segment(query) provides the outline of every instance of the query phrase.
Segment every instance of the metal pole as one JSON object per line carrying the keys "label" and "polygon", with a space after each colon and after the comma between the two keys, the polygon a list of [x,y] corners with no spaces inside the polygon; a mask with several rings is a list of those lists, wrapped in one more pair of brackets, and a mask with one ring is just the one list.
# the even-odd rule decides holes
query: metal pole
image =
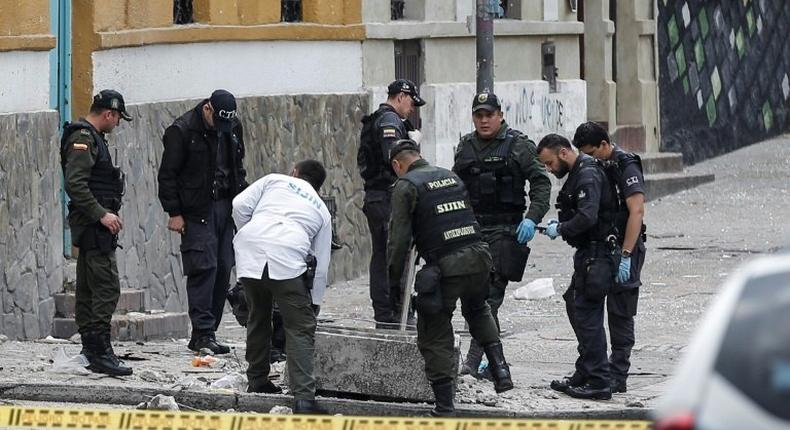
{"label": "metal pole", "polygon": [[493,68],[494,37],[493,30],[494,23],[492,9],[494,0],[476,0],[476,48],[477,70],[477,92],[493,92],[494,79]]}

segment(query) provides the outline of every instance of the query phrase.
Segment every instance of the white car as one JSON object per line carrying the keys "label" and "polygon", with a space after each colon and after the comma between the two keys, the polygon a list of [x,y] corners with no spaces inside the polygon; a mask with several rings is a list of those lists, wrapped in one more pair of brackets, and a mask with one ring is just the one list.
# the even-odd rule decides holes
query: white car
{"label": "white car", "polygon": [[727,281],[718,297],[709,310],[692,340],[675,376],[655,412],[656,430],[759,429],[790,429],[790,254],[778,254],[757,259],[740,268]]}

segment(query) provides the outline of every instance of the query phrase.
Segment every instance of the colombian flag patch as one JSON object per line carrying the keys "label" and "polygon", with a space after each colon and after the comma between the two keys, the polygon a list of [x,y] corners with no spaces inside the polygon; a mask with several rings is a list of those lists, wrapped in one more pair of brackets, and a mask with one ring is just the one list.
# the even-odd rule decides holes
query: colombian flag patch
{"label": "colombian flag patch", "polygon": [[75,143],[74,145],[73,143],[73,148],[76,150],[84,151],[88,149],[88,145],[87,144],[79,143]]}
{"label": "colombian flag patch", "polygon": [[387,128],[383,129],[383,137],[386,138],[392,138],[396,137],[396,129],[394,128]]}

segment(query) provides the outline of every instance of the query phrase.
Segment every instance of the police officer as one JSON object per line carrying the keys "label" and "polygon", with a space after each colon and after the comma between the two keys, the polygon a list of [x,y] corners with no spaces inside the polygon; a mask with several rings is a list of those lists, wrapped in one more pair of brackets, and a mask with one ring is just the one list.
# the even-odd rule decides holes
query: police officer
{"label": "police officer", "polygon": [[131,121],[121,94],[112,90],[104,90],[94,96],[89,115],[74,122],[65,124],[61,141],[61,164],[64,176],[65,189],[70,198],[68,220],[71,231],[73,245],[78,249],[75,319],[83,344],[83,353],[91,364],[88,368],[94,372],[112,375],[132,375],[132,369],[125,366],[114,353],[110,340],[111,319],[120,295],[120,286],[115,252],[119,233],[123,226],[118,214],[124,189],[123,172],[113,164],[105,134],[113,131],[119,124],[121,119]]}
{"label": "police officer", "polygon": [[231,217],[232,199],[247,186],[246,173],[243,167],[244,147],[242,124],[237,117],[236,99],[226,90],[217,90],[194,108],[178,118],[164,131],[164,151],[158,176],[159,184],[159,198],[164,210],[169,214],[168,229],[181,235],[181,255],[184,273],[187,277],[187,294],[192,333],[188,347],[194,352],[206,347],[216,354],[224,354],[230,351],[228,347],[217,342],[215,332],[220,323],[228,290],[230,271],[234,264],[232,241],[235,226]]}
{"label": "police officer", "polygon": [[568,176],[557,198],[558,220],[550,220],[544,233],[552,239],[560,236],[575,249],[573,281],[564,295],[568,316],[578,341],[579,358],[576,362],[576,372],[583,377],[584,383],[580,385],[569,385],[564,392],[572,397],[591,399],[611,399],[609,366],[606,355],[607,348],[606,335],[603,324],[604,300],[613,287],[619,258],[615,225],[616,207],[616,197],[600,164],[585,154],[576,154],[567,139],[556,134],[549,134],[542,139],[537,148],[539,159],[558,179]]}
{"label": "police officer", "polygon": [[[549,209],[551,182],[544,168],[537,159],[535,144],[525,135],[517,130],[510,128],[504,120],[499,99],[495,94],[481,93],[474,96],[472,106],[473,120],[475,131],[462,137],[456,151],[453,171],[459,175],[469,191],[471,203],[481,228],[484,239],[489,245],[493,260],[494,269],[488,299],[492,314],[499,328],[498,309],[502,305],[508,281],[521,281],[530,250],[525,244],[534,237],[535,228]],[[483,351],[473,340],[461,370],[462,374],[476,375]],[[530,185],[528,210],[525,187],[527,181]]]}
{"label": "police officer", "polygon": [[610,182],[616,186],[618,199],[616,226],[622,238],[621,247],[622,251],[615,287],[607,298],[607,308],[611,350],[609,359],[612,393],[623,393],[627,391],[626,382],[630,365],[630,354],[635,341],[634,322],[641,283],[640,277],[646,251],[644,243],[645,230],[643,222],[645,209],[645,194],[641,160],[638,155],[626,152],[612,143],[606,130],[596,122],[587,122],[577,127],[572,144],[582,152],[595,158],[602,162]]}
{"label": "police officer", "polygon": [[392,199],[392,214],[388,247],[388,271],[390,284],[399,284],[412,240],[426,264],[416,276],[415,289],[418,294],[416,299],[418,346],[424,358],[426,375],[432,386],[435,398],[434,416],[454,416],[454,393],[453,330],[451,321],[457,300],[461,299],[462,313],[468,324],[470,333],[484,349],[490,363],[495,389],[498,393],[512,389],[513,385],[496,325],[486,301],[490,277],[491,257],[471,208],[463,182],[452,171],[430,165],[420,157],[416,143],[411,140],[400,140],[393,148],[390,156],[392,167],[400,179],[395,183]]}
{"label": "police officer", "polygon": [[396,140],[412,137],[418,138],[419,134],[406,118],[411,114],[416,107],[422,106],[426,103],[419,95],[416,85],[411,80],[399,79],[388,85],[388,98],[375,112],[364,117],[359,150],[357,160],[359,171],[364,181],[365,192],[363,210],[366,216],[371,235],[372,251],[369,268],[370,294],[377,328],[397,328],[400,317],[400,284],[391,292],[387,281],[386,264],[386,249],[390,211],[390,188],[396,177],[389,164],[389,151]]}
{"label": "police officer", "polygon": [[249,307],[246,357],[248,364],[249,392],[276,393],[282,390],[269,381],[273,301],[278,304],[285,328],[287,361],[295,414],[327,414],[315,401],[314,352],[317,308],[322,301],[326,288],[331,249],[331,215],[318,193],[326,177],[326,171],[319,161],[305,160],[296,164],[291,175],[269,174],[255,182],[233,200],[233,217],[239,230],[234,240],[238,276],[244,286],[244,291]]}

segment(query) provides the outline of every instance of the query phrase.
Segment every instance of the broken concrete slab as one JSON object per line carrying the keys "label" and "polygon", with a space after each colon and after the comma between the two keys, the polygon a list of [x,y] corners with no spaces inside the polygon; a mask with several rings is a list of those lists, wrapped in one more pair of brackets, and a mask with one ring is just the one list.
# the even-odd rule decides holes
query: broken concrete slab
{"label": "broken concrete slab", "polygon": [[[400,399],[416,401],[433,401],[433,394],[424,371],[424,361],[417,347],[416,333],[410,331],[376,330],[356,328],[320,326],[315,335],[315,367],[316,387],[319,392],[351,394],[365,398],[380,399]],[[460,338],[456,336],[454,350],[455,374],[460,357]]]}

